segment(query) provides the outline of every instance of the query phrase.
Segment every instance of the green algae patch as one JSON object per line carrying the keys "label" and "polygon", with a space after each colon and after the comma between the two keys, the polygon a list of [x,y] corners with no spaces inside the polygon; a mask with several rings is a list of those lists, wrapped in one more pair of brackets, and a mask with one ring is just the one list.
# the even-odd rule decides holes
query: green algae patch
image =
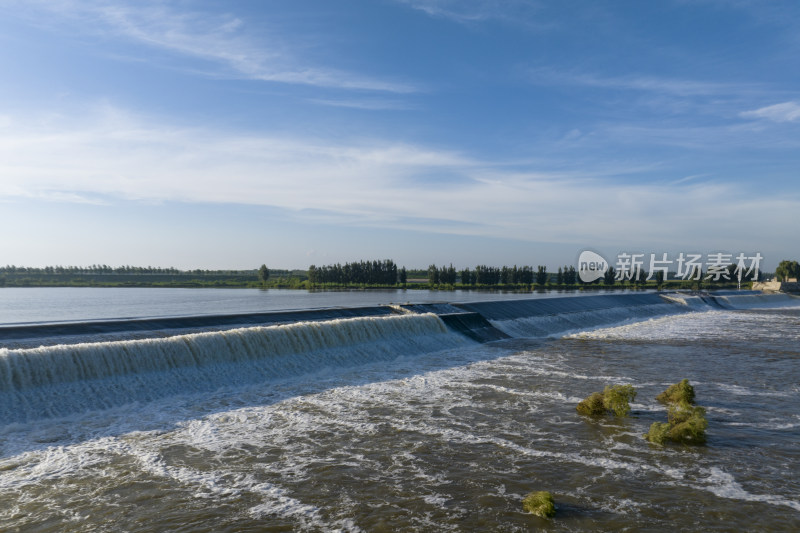
{"label": "green algae patch", "polygon": [[636,391],[632,385],[615,385],[613,386],[606,386],[603,393],[603,404],[606,409],[614,412],[617,417],[626,417],[630,412],[630,401],[634,400],[636,396]]}
{"label": "green algae patch", "polygon": [[670,406],[668,414],[668,423],[660,423],[656,422],[652,424],[648,433],[644,435],[645,439],[656,444],[662,444],[669,442],[684,444],[701,445],[706,443],[706,430],[709,423],[705,417],[706,411],[703,407],[696,406],[683,402]]}
{"label": "green algae patch", "polygon": [[603,393],[595,392],[578,404],[576,408],[579,413],[588,416],[600,416],[606,414],[606,409],[604,403],[604,398]]}
{"label": "green algae patch", "polygon": [[543,518],[549,518],[555,515],[555,507],[553,498],[550,492],[546,491],[531,492],[524,498],[522,504],[523,510],[530,513]]}
{"label": "green algae patch", "polygon": [[688,378],[669,386],[664,392],[656,396],[656,400],[665,404],[679,404],[683,403],[690,404],[694,404],[695,394],[693,386],[689,384]]}
{"label": "green algae patch", "polygon": [[693,406],[685,403],[670,407],[669,413],[669,423],[670,427],[668,438],[672,441],[687,444],[704,444],[706,441],[706,430],[709,423],[705,417],[706,412],[704,408],[697,406]]}
{"label": "green algae patch", "polygon": [[603,392],[595,392],[579,403],[576,408],[580,414],[591,416],[601,416],[612,412],[619,417],[624,417],[629,414],[631,409],[629,402],[635,398],[636,392],[632,385],[616,385],[612,386],[606,386]]}
{"label": "green algae patch", "polygon": [[644,435],[644,438],[652,443],[662,445],[668,440],[668,436],[670,429],[670,424],[666,423],[654,422],[651,426],[649,432]]}

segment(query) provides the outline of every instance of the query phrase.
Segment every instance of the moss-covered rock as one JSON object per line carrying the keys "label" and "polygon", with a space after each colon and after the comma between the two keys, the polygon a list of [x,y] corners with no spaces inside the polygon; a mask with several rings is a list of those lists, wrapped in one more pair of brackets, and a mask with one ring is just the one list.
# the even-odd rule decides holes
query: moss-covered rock
{"label": "moss-covered rock", "polygon": [[663,392],[656,397],[656,400],[665,404],[679,404],[683,403],[690,404],[694,404],[695,394],[693,386],[689,384],[688,379],[684,379],[678,383],[671,385]]}
{"label": "moss-covered rock", "polygon": [[553,498],[550,492],[546,491],[539,491],[528,494],[523,500],[523,510],[543,518],[549,518],[555,515],[555,507]]}
{"label": "moss-covered rock", "polygon": [[629,402],[634,400],[636,396],[636,391],[632,385],[615,385],[613,386],[606,386],[603,393],[603,403],[605,408],[614,412],[616,416],[621,417],[627,416],[631,410]]}
{"label": "moss-covered rock", "polygon": [[604,398],[603,393],[595,392],[578,404],[576,408],[580,414],[591,416],[600,416],[606,414],[606,408],[604,404]]}

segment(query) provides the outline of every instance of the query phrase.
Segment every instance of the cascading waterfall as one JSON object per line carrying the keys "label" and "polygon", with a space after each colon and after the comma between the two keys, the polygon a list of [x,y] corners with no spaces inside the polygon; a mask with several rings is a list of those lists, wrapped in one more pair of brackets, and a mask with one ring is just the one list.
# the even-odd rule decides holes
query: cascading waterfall
{"label": "cascading waterfall", "polygon": [[505,302],[482,302],[464,305],[467,309],[481,314],[487,318],[493,327],[512,337],[545,337],[563,334],[572,331],[628,321],[639,321],[667,314],[688,311],[685,307],[663,298],[658,293],[641,293],[637,294],[607,294],[578,297],[548,298]]}
{"label": "cascading waterfall", "polygon": [[44,416],[60,416],[83,410],[105,408],[135,401],[149,401],[168,395],[206,391],[223,386],[250,383],[320,371],[325,368],[348,366],[445,349],[473,342],[452,331],[434,314],[410,314],[375,317],[364,317],[189,334],[170,337],[41,347],[32,349],[0,349],[0,422],[22,421]]}
{"label": "cascading waterfall", "polygon": [[550,315],[539,315],[506,320],[497,320],[491,321],[496,328],[513,337],[546,337],[555,335],[559,336],[572,331],[625,322],[629,321],[636,322],[652,318],[687,311],[671,304],[654,304],[650,305],[574,311]]}
{"label": "cascading waterfall", "polygon": [[627,322],[637,322],[676,313],[792,307],[800,306],[800,298],[787,294],[747,294],[667,293],[661,294],[649,293],[637,295],[606,295],[533,301],[510,302],[500,305],[489,303],[470,304],[469,309],[486,314],[494,327],[513,337],[546,337],[591,328]]}
{"label": "cascading waterfall", "polygon": [[776,293],[774,294],[750,294],[744,295],[728,294],[714,296],[720,300],[731,309],[755,309],[770,308],[793,307],[800,306],[800,297],[782,293]]}

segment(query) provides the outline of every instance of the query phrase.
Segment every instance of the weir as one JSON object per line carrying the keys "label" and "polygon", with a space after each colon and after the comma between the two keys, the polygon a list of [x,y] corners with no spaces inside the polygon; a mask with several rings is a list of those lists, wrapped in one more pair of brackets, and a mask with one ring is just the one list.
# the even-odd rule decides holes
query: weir
{"label": "weir", "polygon": [[543,337],[563,335],[565,332],[627,321],[644,320],[651,317],[683,311],[678,305],[663,298],[658,293],[643,293],[641,294],[615,294],[508,301],[496,301],[460,304],[453,304],[466,311],[476,313],[483,317],[493,328],[509,337]]}
{"label": "weir", "polygon": [[734,310],[740,310],[766,308],[793,307],[800,306],[800,297],[782,293],[778,294],[764,293],[757,291],[719,291],[711,293],[702,292],[686,293],[666,293],[661,296],[666,300],[696,311],[704,311],[717,309]]}
{"label": "weir", "polygon": [[463,313],[438,314],[438,317],[451,329],[460,333],[476,341],[483,343],[510,338],[510,336],[497,329],[484,317],[478,313],[471,312]]}
{"label": "weir", "polygon": [[666,303],[657,293],[644,293],[642,294],[616,294],[594,295],[579,297],[568,297],[505,301],[495,301],[460,304],[453,304],[463,309],[479,313],[488,320],[511,320],[526,317],[554,315],[618,308],[628,308],[646,305],[662,305]]}
{"label": "weir", "polygon": [[125,319],[0,326],[0,346],[13,347],[39,346],[44,344],[76,343],[112,336],[119,338],[135,338],[155,334],[164,335],[205,330],[219,330],[258,325],[273,325],[309,321],[317,321],[370,316],[384,316],[398,313],[396,309],[389,306],[371,306],[367,307],[291,310],[275,312],[171,317],[159,317],[139,319]]}
{"label": "weir", "polygon": [[[103,409],[132,402],[150,401],[172,395],[211,391],[223,387],[257,383],[319,372],[327,368],[350,367],[517,337],[559,336],[571,331],[684,312],[800,305],[800,297],[741,293],[639,293],[461,303],[447,303],[331,309],[238,315],[189,317],[17,326],[0,329],[0,421],[0,425],[68,414],[91,409]],[[112,340],[82,342],[96,335],[111,336]],[[147,338],[128,338],[139,333]],[[184,332],[193,328],[206,331]]]}
{"label": "weir", "polygon": [[237,386],[320,372],[326,369],[349,367],[470,345],[475,342],[449,329],[435,314],[407,314],[403,315],[373,316],[244,328],[144,339],[46,346],[30,349],[0,349],[0,424],[44,417],[62,416],[89,409],[102,409],[132,402],[152,401],[166,396],[210,391],[227,386]]}

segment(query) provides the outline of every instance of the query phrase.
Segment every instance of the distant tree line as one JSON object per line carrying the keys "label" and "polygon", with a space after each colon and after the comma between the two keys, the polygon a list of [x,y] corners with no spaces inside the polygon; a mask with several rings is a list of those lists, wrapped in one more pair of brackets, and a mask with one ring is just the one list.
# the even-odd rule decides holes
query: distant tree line
{"label": "distant tree line", "polygon": [[188,287],[221,287],[300,288],[306,279],[306,270],[270,270],[264,265],[259,269],[235,270],[206,270],[202,269],[182,270],[175,268],[125,266],[113,267],[106,265],[29,267],[12,265],[0,266],[0,287],[5,286],[30,287],[35,286],[165,286]]}
{"label": "distant tree line", "polygon": [[376,285],[394,285],[398,283],[405,283],[407,274],[405,268],[398,269],[394,261],[388,259],[380,261],[362,261],[350,263],[319,266],[311,265],[308,270],[308,280],[312,285],[323,284],[333,284],[342,285],[353,284]]}
{"label": "distant tree line", "polygon": [[[494,287],[530,289],[534,287],[568,288],[588,285],[642,287],[654,285],[659,288],[700,288],[704,286],[722,286],[736,283],[736,265],[729,265],[726,269],[727,278],[708,280],[700,268],[685,277],[679,277],[673,272],[656,271],[652,280],[647,280],[648,272],[641,270],[618,279],[614,268],[609,268],[601,278],[589,284],[582,283],[574,266],[560,266],[556,272],[548,272],[546,266],[507,266],[497,267],[482,265],[458,270],[451,264],[444,266],[431,265],[425,270],[408,270],[404,267],[398,268],[394,261],[387,259],[318,266],[311,265],[308,270],[273,270],[262,264],[260,268],[244,270],[180,270],[175,268],[124,266],[112,267],[108,265],[27,267],[11,265],[0,266],[0,286],[225,286],[269,288],[306,288],[323,285],[394,286],[406,286],[410,277],[414,288],[481,288]],[[782,261],[775,274],[780,279],[800,277],[800,265],[795,261]]]}
{"label": "distant tree line", "polygon": [[496,267],[484,265],[458,270],[451,264],[444,266],[430,265],[426,271],[408,271],[405,267],[399,268],[392,260],[374,261],[363,261],[321,266],[311,265],[308,270],[308,280],[311,285],[346,285],[350,284],[363,285],[406,285],[409,273],[427,275],[428,286],[455,286],[459,284],[464,287],[507,286],[529,286],[536,285],[543,286],[547,284],[569,285],[578,283],[575,267],[559,268],[557,276],[549,274],[545,266],[511,266]]}
{"label": "distant tree line", "polygon": [[[468,268],[458,271],[451,265],[438,267],[433,263],[427,270],[428,283],[432,285],[453,285],[460,283],[464,286],[520,285],[544,285],[553,281],[545,266],[540,265],[535,269],[531,266],[495,267],[484,265],[478,265],[472,269]],[[559,267],[559,284],[575,283],[575,268],[570,266],[573,278],[565,277]],[[569,279],[573,281],[565,281]]]}
{"label": "distant tree line", "polygon": [[256,276],[256,269],[242,270],[204,270],[200,269],[188,270],[180,270],[173,267],[166,268],[149,266],[145,267],[132,266],[128,265],[115,267],[97,264],[88,266],[61,266],[29,267],[10,265],[0,266],[0,274],[23,275],[111,275],[115,274],[134,275],[208,275],[219,276],[223,275],[238,276],[247,275]]}

